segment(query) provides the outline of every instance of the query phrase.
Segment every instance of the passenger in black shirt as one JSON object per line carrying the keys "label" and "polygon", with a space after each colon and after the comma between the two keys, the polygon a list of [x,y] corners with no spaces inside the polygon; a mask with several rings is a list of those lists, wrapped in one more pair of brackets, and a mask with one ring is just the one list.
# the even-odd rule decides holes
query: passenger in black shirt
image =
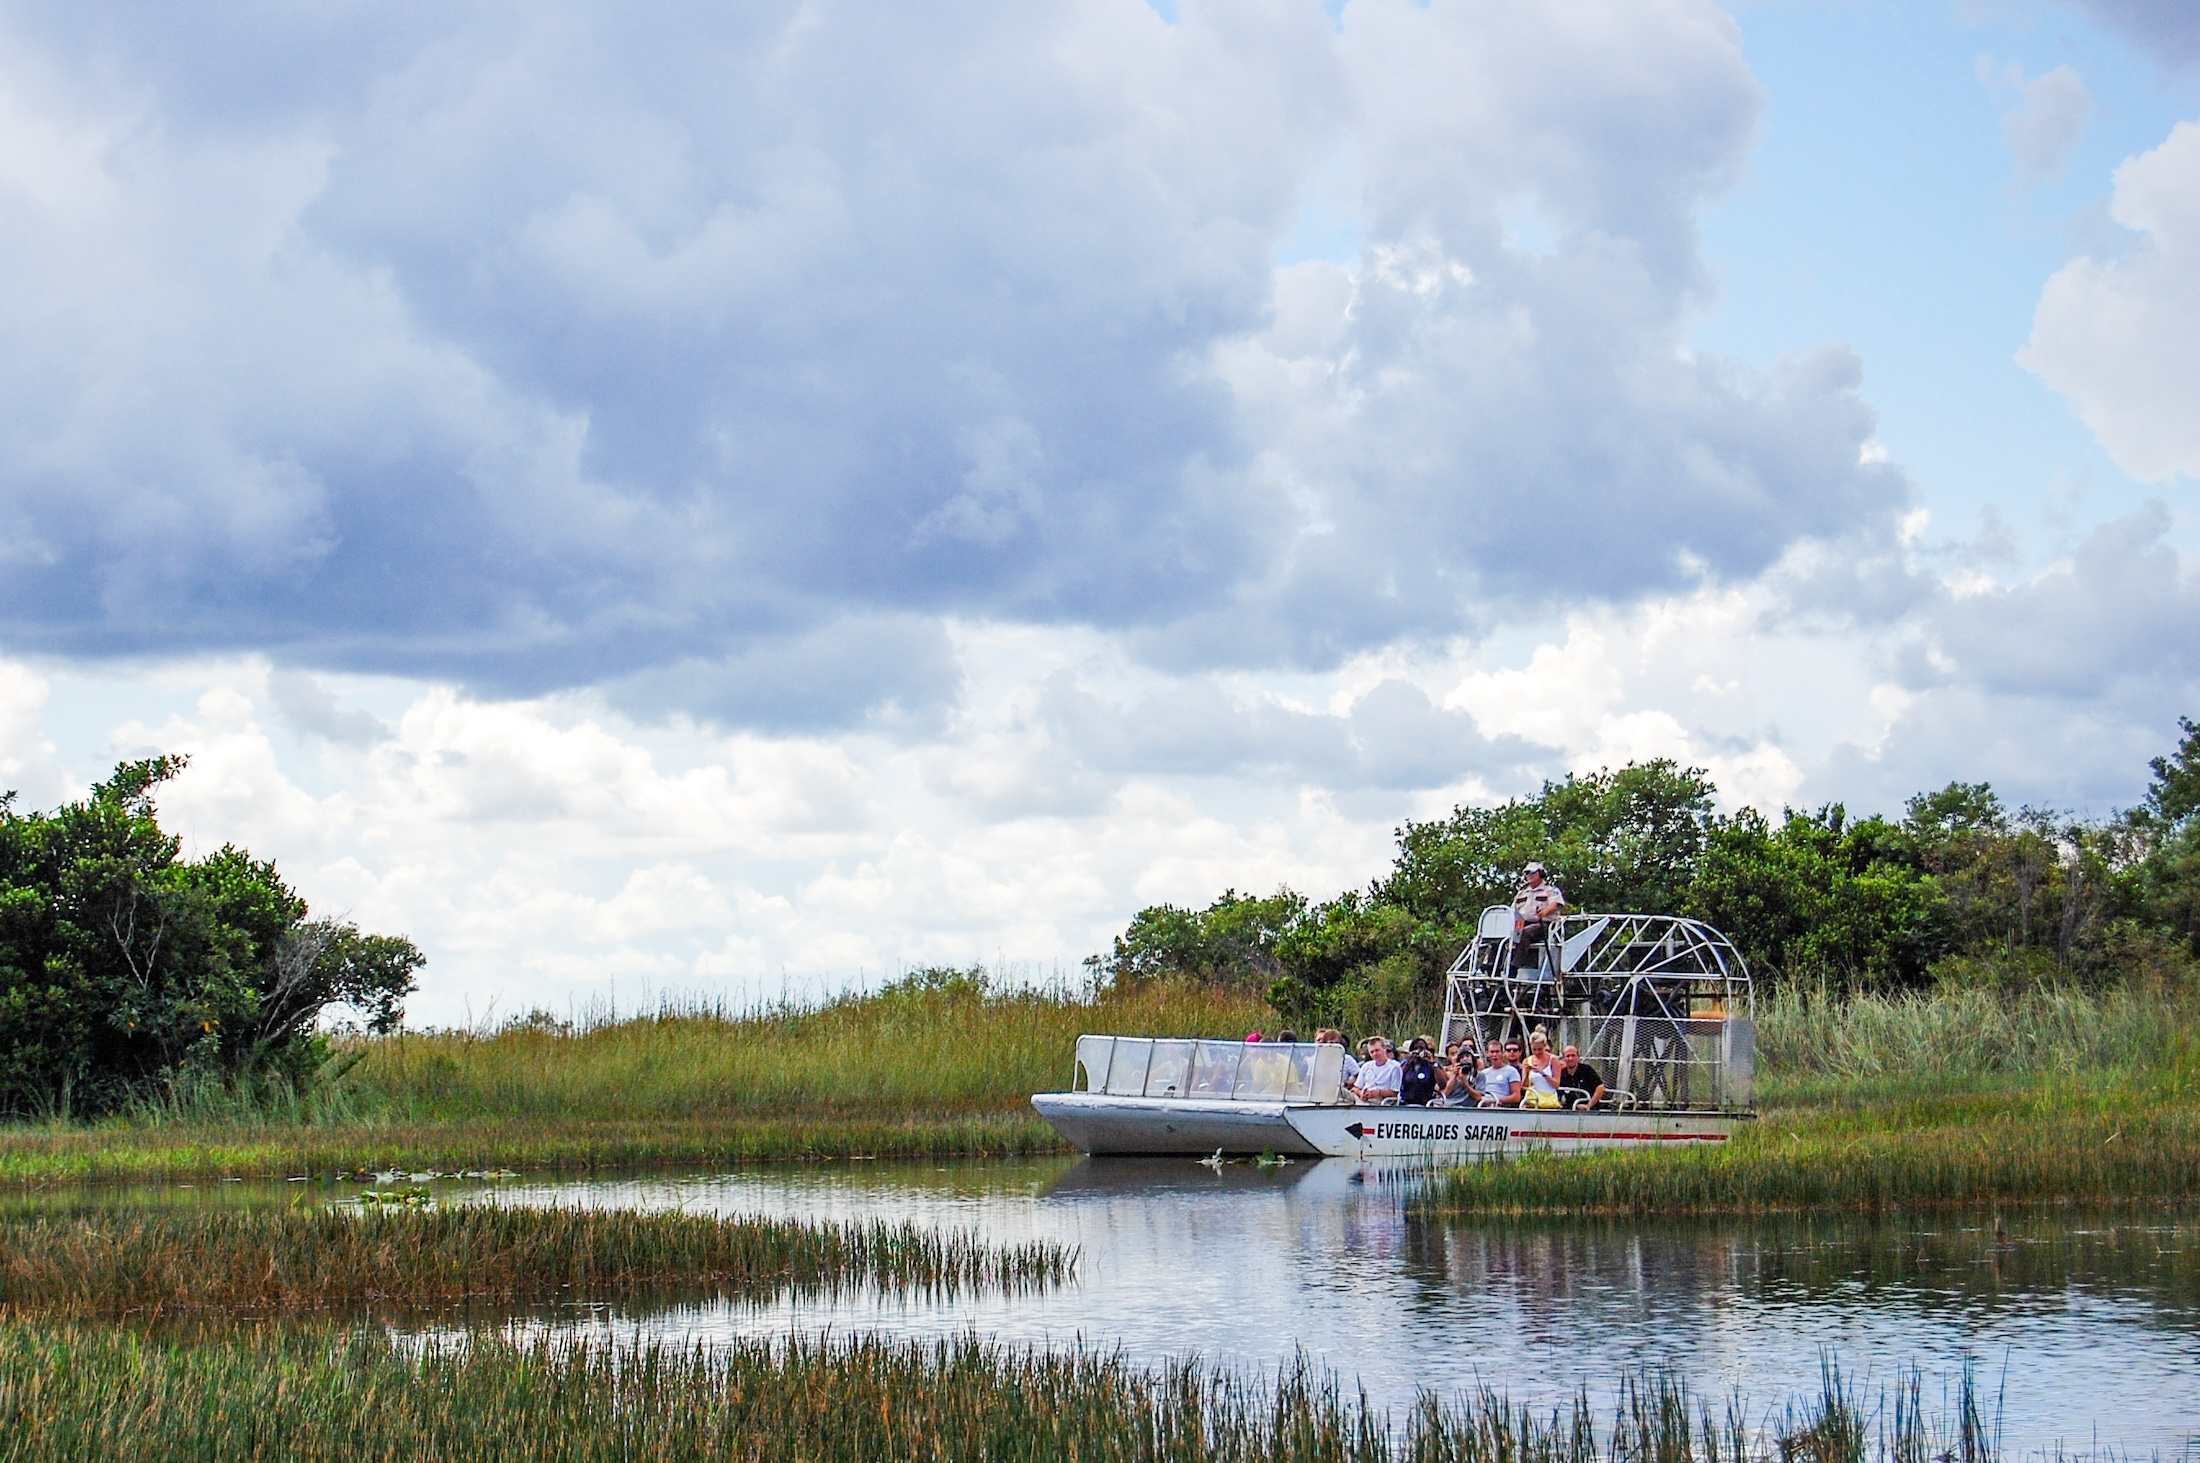
{"label": "passenger in black shirt", "polygon": [[1568,1045],[1562,1050],[1557,1078],[1562,1102],[1568,1108],[1587,1110],[1599,1107],[1607,1092],[1602,1079],[1594,1068],[1582,1062],[1576,1046]]}
{"label": "passenger in black shirt", "polygon": [[1402,1064],[1399,1099],[1401,1105],[1427,1106],[1436,1094],[1438,1083],[1437,1069],[1430,1046],[1424,1039],[1416,1038],[1411,1043]]}

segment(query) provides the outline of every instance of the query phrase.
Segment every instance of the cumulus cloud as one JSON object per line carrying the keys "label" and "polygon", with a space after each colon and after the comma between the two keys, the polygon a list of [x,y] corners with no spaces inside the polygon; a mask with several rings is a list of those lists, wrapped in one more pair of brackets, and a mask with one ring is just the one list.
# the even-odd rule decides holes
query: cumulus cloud
{"label": "cumulus cloud", "polygon": [[[1896,472],[1858,459],[1873,426],[1845,352],[1807,354],[1767,377],[1680,348],[1688,316],[1709,298],[1693,219],[1739,168],[1760,101],[1730,17],[1702,0],[1513,9],[1358,0],[1335,25],[1318,5],[1202,0],[1172,24],[1130,0],[991,1],[918,16],[881,5],[628,8],[562,0],[538,6],[326,7],[269,20],[233,7],[190,20],[117,4],[21,5],[0,26],[0,195],[0,635],[65,654],[256,647],[298,666],[451,677],[493,695],[602,683],[626,704],[783,728],[935,713],[954,690],[924,619],[967,616],[1135,630],[1152,657],[1221,666],[1332,662],[1400,634],[1471,630],[1504,606],[1638,595],[1755,573],[1801,539],[1866,532],[1907,500]],[[1353,217],[1354,253],[1278,270],[1273,250],[1316,190]],[[1537,219],[1532,250],[1507,220]]]}
{"label": "cumulus cloud", "polygon": [[[953,728],[918,747],[878,736],[718,735],[692,725],[644,729],[586,694],[491,703],[420,685],[382,740],[320,745],[307,776],[268,732],[265,669],[239,663],[166,671],[205,687],[170,716],[114,724],[109,742],[122,754],[158,748],[189,754],[190,768],[161,792],[162,819],[199,854],[233,840],[275,860],[316,909],[415,937],[431,955],[414,1018],[445,1023],[546,1005],[644,999],[649,991],[722,991],[736,998],[829,992],[912,962],[1009,961],[1041,977],[1105,946],[1128,910],[1152,899],[1203,900],[1227,884],[1331,890],[1360,882],[1384,860],[1390,820],[1343,817],[1322,789],[1220,774],[1202,777],[1100,768],[1106,791],[1090,807],[994,806],[962,789],[1039,731],[1024,719],[1026,684],[980,663]],[[24,681],[25,712],[0,698],[0,761],[40,747],[42,682]],[[340,676],[321,689],[341,705],[360,689]]]}
{"label": "cumulus cloud", "polygon": [[49,692],[46,679],[24,665],[0,660],[0,793],[16,793],[29,807],[56,800],[65,782],[56,763],[56,750],[41,722]]}
{"label": "cumulus cloud", "polygon": [[2118,465],[2141,481],[2160,482],[2179,475],[2200,478],[2200,412],[2193,409],[2200,392],[2200,123],[2182,122],[2161,146],[2118,167],[2110,214],[2137,235],[2119,257],[2074,259],[2047,281],[2035,314],[2032,337],[2017,359],[2067,397]]}

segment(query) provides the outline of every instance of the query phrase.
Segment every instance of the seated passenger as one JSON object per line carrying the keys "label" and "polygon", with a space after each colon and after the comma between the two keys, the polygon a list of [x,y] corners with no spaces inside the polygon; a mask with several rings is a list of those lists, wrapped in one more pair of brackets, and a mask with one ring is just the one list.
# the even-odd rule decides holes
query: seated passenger
{"label": "seated passenger", "polygon": [[1523,1096],[1522,1107],[1556,1109],[1560,1107],[1558,1061],[1551,1051],[1548,1032],[1539,1025],[1532,1032],[1529,1039],[1530,1051],[1525,1064],[1526,1089]]}
{"label": "seated passenger", "polygon": [[1578,1110],[1592,1110],[1599,1106],[1607,1091],[1599,1072],[1581,1060],[1576,1046],[1568,1044],[1562,1051],[1559,1066],[1559,1082],[1561,1099],[1568,1107]]}
{"label": "seated passenger", "polygon": [[1399,1099],[1401,1105],[1428,1106],[1436,1096],[1438,1091],[1438,1070],[1429,1039],[1417,1036],[1409,1044],[1407,1053],[1401,1064]]}
{"label": "seated passenger", "polygon": [[1523,1080],[1519,1069],[1508,1058],[1505,1044],[1494,1039],[1488,1043],[1487,1061],[1476,1079],[1479,1107],[1504,1107],[1517,1106],[1521,1099]]}
{"label": "seated passenger", "polygon": [[[1342,1054],[1342,1088],[1349,1093],[1353,1088],[1361,1065],[1348,1049]],[[1342,1032],[1335,1028],[1322,1028],[1316,1032],[1315,1044],[1345,1047]]]}
{"label": "seated passenger", "polygon": [[1392,1058],[1388,1044],[1384,1038],[1376,1037],[1368,1042],[1368,1060],[1360,1065],[1354,1088],[1360,1102],[1369,1104],[1395,1102],[1399,1095],[1402,1073],[1401,1063]]}
{"label": "seated passenger", "polygon": [[1470,1044],[1462,1042],[1452,1044],[1441,1069],[1442,1089],[1434,1105],[1445,1106],[1475,1106],[1478,1100],[1475,1084],[1477,1064]]}

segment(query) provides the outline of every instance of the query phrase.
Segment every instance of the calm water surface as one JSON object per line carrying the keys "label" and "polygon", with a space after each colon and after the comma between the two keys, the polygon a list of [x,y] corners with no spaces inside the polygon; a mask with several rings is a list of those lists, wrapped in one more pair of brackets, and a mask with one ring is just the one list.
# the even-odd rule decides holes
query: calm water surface
{"label": "calm water surface", "polygon": [[761,1170],[711,1176],[503,1186],[500,1199],[812,1218],[905,1220],[972,1229],[999,1240],[1050,1238],[1080,1247],[1079,1280],[1048,1295],[927,1301],[871,1296],[764,1306],[719,1303],[586,1321],[621,1334],[692,1340],[827,1329],[924,1338],[975,1330],[1012,1342],[1105,1344],[1146,1362],[1192,1354],[1240,1367],[1274,1367],[1300,1349],[1400,1413],[1417,1391],[1491,1385],[1518,1400],[1556,1405],[1583,1387],[1607,1400],[1617,1377],[1649,1364],[1675,1367],[1714,1394],[1739,1386],[1757,1408],[1816,1391],[1828,1356],[1873,1395],[1915,1363],[1932,1403],[1973,1359],[1991,1392],[2002,1390],[2004,1442],[2014,1452],[2105,1444],[2136,1455],[2200,1459],[2200,1224],[2192,1216],[2021,1214],[1880,1221],[1662,1224],[1422,1223],[1405,1212],[1405,1185],[1342,1160],[1215,1172],[1185,1159],[928,1166],[867,1165]]}

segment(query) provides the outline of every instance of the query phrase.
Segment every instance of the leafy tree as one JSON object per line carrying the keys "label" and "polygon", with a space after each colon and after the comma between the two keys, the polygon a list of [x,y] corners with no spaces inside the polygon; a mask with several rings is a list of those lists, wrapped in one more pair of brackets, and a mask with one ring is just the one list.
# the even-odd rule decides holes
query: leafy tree
{"label": "leafy tree", "polygon": [[2191,718],[2180,718],[2181,742],[2173,754],[2151,760],[2152,782],[2142,805],[2125,820],[2134,848],[2126,882],[2129,899],[2141,921],[2163,930],[2200,955],[2200,727]]}
{"label": "leafy tree", "polygon": [[1267,991],[1269,1002],[1286,1017],[1304,1023],[1358,1024],[1428,1003],[1422,997],[1458,951],[1450,926],[1416,918],[1414,911],[1371,894],[1348,892],[1307,911],[1276,943],[1284,974]]}
{"label": "leafy tree", "polygon": [[1087,962],[1118,984],[1126,985],[1165,976],[1181,978],[1217,986],[1264,992],[1285,973],[1276,953],[1278,939],[1302,917],[1307,901],[1289,889],[1281,889],[1265,899],[1229,890],[1201,912],[1164,904],[1140,910],[1122,936],[1116,937],[1110,957]]}
{"label": "leafy tree", "polygon": [[2200,727],[2191,718],[2179,717],[2182,739],[2174,754],[2151,759],[2152,782],[2143,803],[2146,813],[2166,827],[2174,828],[2189,825],[2200,811]]}
{"label": "leafy tree", "polygon": [[1682,908],[1727,933],[1760,978],[1814,977],[1868,985],[1912,984],[1922,980],[1933,953],[1939,913],[1939,895],[1908,860],[1886,856],[1902,845],[1895,828],[1877,817],[1850,824],[1844,807],[1833,803],[1813,813],[1788,809],[1777,829],[1752,808],[1716,823]]}
{"label": "leafy tree", "polygon": [[183,768],[183,758],[160,757],[123,764],[86,799],[45,814],[15,812],[12,795],[0,801],[0,1112],[103,1111],[192,1077],[310,1076],[324,1054],[314,1032],[330,1006],[349,1006],[377,1029],[394,1027],[424,957],[403,938],[363,934],[347,923],[309,920],[307,906],[268,864],[230,846],[196,862],[180,859],[180,841],[159,829],[152,790]]}
{"label": "leafy tree", "polygon": [[1375,898],[1410,909],[1418,918],[1469,931],[1482,908],[1511,900],[1523,866],[1531,860],[1545,863],[1575,906],[1629,912],[1671,911],[1690,882],[1712,823],[1714,788],[1702,768],[1683,768],[1668,758],[1545,783],[1537,796],[1491,808],[1458,808],[1446,819],[1406,824],[1399,832],[1399,855],[1392,874],[1374,887]]}

